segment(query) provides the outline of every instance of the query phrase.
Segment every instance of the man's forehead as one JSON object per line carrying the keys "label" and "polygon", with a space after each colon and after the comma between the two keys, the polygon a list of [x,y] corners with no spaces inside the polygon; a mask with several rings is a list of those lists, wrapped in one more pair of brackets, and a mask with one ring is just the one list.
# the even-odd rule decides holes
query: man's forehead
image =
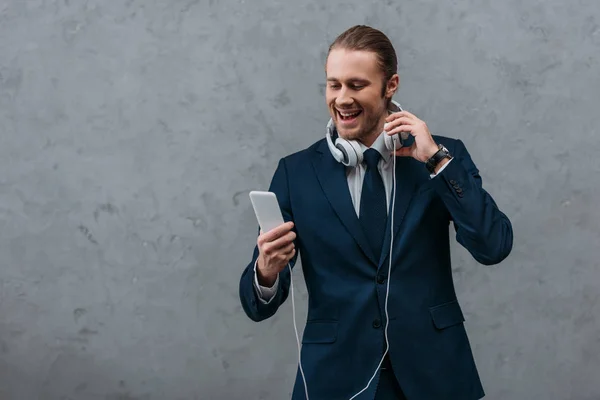
{"label": "man's forehead", "polygon": [[328,64],[331,63],[335,64],[342,63],[362,64],[367,65],[372,65],[377,63],[377,54],[371,51],[359,50],[337,49],[333,49],[330,53],[328,57]]}
{"label": "man's forehead", "polygon": [[381,73],[377,61],[376,54],[368,51],[363,51],[340,49],[336,49],[331,51],[327,60],[326,69],[326,74],[328,79],[345,80],[369,80]]}

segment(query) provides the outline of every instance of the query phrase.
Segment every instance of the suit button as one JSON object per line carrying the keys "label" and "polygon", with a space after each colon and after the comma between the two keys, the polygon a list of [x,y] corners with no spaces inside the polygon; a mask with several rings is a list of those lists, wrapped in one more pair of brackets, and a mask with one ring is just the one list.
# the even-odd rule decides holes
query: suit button
{"label": "suit button", "polygon": [[381,322],[378,318],[374,319],[373,324],[372,323],[373,328],[377,329],[381,327]]}
{"label": "suit button", "polygon": [[449,181],[451,185],[456,185],[456,181],[455,180],[451,180]]}
{"label": "suit button", "polygon": [[385,281],[385,276],[381,275],[380,274],[377,278],[377,283],[379,284],[383,284]]}

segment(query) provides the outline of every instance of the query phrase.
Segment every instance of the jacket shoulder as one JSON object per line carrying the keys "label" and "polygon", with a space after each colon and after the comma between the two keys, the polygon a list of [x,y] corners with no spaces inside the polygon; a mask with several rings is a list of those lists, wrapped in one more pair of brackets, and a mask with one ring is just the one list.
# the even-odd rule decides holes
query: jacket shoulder
{"label": "jacket shoulder", "polygon": [[444,145],[451,153],[455,153],[458,150],[463,150],[465,147],[464,143],[459,139],[446,136],[436,135],[431,135],[435,142]]}
{"label": "jacket shoulder", "polygon": [[458,140],[458,139],[446,136],[438,135],[432,135],[432,137],[436,143],[438,143],[442,144],[447,147],[449,146],[447,145],[454,146]]}
{"label": "jacket shoulder", "polygon": [[303,149],[290,154],[281,159],[287,164],[292,165],[305,162],[317,152],[324,151],[322,150],[327,148],[326,139],[322,138],[309,146]]}

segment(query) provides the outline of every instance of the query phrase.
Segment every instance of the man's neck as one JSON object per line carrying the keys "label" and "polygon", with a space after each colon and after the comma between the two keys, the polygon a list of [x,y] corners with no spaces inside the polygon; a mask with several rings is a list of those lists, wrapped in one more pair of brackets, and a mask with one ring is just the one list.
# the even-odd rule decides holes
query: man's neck
{"label": "man's neck", "polygon": [[382,133],[384,124],[386,119],[388,115],[386,112],[381,118],[375,129],[367,136],[363,139],[359,139],[360,142],[367,147],[371,147],[375,141],[379,136]]}

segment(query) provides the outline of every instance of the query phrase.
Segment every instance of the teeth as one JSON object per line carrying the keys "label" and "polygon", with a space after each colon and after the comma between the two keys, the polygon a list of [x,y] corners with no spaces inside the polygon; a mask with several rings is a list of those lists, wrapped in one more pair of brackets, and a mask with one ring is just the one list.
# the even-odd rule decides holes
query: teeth
{"label": "teeth", "polygon": [[351,113],[338,112],[344,117],[349,117],[358,115],[361,112],[359,111]]}

